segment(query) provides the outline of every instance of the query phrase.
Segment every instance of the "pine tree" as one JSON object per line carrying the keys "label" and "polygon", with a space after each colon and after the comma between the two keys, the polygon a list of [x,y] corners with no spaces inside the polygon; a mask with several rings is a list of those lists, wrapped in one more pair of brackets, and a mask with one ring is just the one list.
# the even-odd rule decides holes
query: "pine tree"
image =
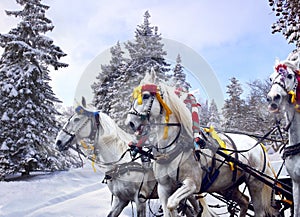
{"label": "pine tree", "polygon": [[[129,97],[133,87],[128,87],[128,76],[127,69],[129,60],[123,57],[124,53],[119,42],[115,46],[111,48],[110,52],[112,57],[108,65],[101,65],[102,72],[97,76],[97,80],[92,86],[93,91],[94,95],[93,104],[101,111],[107,114],[117,122],[120,127],[124,126],[124,121],[126,117],[126,112],[123,112],[129,110],[130,104],[130,97]],[[122,100],[122,103],[119,102]]]}
{"label": "pine tree", "polygon": [[209,105],[207,100],[206,99],[205,103],[201,103],[201,105],[199,113],[199,117],[200,125],[204,126],[208,126],[209,118]]}
{"label": "pine tree", "polygon": [[49,7],[41,3],[41,0],[17,0],[17,3],[24,8],[18,11],[6,11],[7,15],[15,16],[20,19],[20,23],[7,34],[0,34],[0,45],[4,50],[0,62],[0,91],[1,95],[0,102],[0,136],[0,177],[9,174],[20,172],[27,174],[34,169],[38,169],[42,170],[51,167],[51,163],[49,159],[51,149],[48,145],[52,142],[51,140],[58,131],[59,127],[54,117],[59,114],[55,108],[54,103],[60,102],[55,96],[49,84],[50,79],[48,66],[52,66],[56,69],[68,66],[66,64],[59,62],[60,58],[66,55],[59,47],[53,44],[53,40],[45,36],[46,32],[51,31],[54,27],[49,19],[45,17],[45,12]]}
{"label": "pine tree", "polygon": [[156,31],[158,31],[157,27],[152,27],[149,22],[150,14],[146,11],[143,24],[137,26],[135,33],[135,40],[132,42],[125,43],[125,47],[128,51],[129,55],[129,59],[123,57],[124,54],[119,43],[111,49],[112,58],[109,64],[101,66],[102,72],[97,77],[97,81],[92,86],[94,97],[93,101],[94,105],[102,111],[108,114],[118,123],[121,128],[124,124],[124,121],[126,117],[126,111],[128,111],[130,107],[130,98],[132,94],[132,90],[139,85],[140,81],[153,66],[157,74],[161,78],[165,78],[167,73],[170,69],[164,58],[166,53],[163,49],[163,45],[161,42],[161,35]]}
{"label": "pine tree", "polygon": [[130,75],[130,85],[134,87],[138,85],[139,82],[152,67],[154,68],[156,72],[158,77],[164,80],[166,79],[166,74],[169,70],[169,64],[165,61],[164,57],[167,53],[163,49],[163,45],[161,42],[162,39],[160,34],[158,34],[158,28],[151,26],[149,21],[150,15],[147,10],[144,15],[144,20],[143,24],[137,26],[135,33],[135,38],[134,42],[129,41],[125,46],[129,53],[131,60],[129,66],[127,70]]}
{"label": "pine tree", "polygon": [[214,128],[219,129],[221,128],[221,120],[219,112],[216,104],[214,100],[212,98],[212,100],[209,107],[209,113],[208,111],[209,116],[209,120],[207,125],[209,126],[213,126]]}
{"label": "pine tree", "polygon": [[176,64],[173,70],[173,79],[176,88],[182,88],[183,90],[188,92],[191,86],[186,80],[186,74],[184,72],[184,68],[181,64],[181,57],[179,53],[176,59]]}
{"label": "pine tree", "polygon": [[224,118],[224,122],[222,127],[226,130],[236,130],[243,129],[243,120],[244,114],[245,102],[242,98],[241,100],[241,95],[243,91],[242,87],[238,80],[234,77],[233,76],[230,80],[231,84],[227,85],[227,92],[226,92],[229,96],[229,98],[225,100],[225,101],[224,105],[222,109],[222,113]]}
{"label": "pine tree", "polygon": [[270,114],[267,109],[267,107],[266,96],[269,89],[269,85],[266,81],[264,84],[261,80],[256,80],[252,82],[247,83],[250,88],[250,92],[247,98],[246,105],[245,113],[244,130],[248,132],[258,133],[262,133],[269,129],[270,124],[269,119],[270,121]]}
{"label": "pine tree", "polygon": [[123,57],[124,53],[121,48],[120,42],[116,42],[118,43],[110,49],[111,56],[112,56],[110,61],[108,65],[101,65],[101,71],[97,77],[95,82],[93,83],[91,87],[93,91],[94,95],[93,102],[94,106],[106,114],[110,115],[112,107],[111,108],[112,101],[119,89],[121,84],[116,81],[120,80],[124,73],[123,68],[127,60]]}
{"label": "pine tree", "polygon": [[272,32],[273,34],[279,32],[281,32],[286,39],[287,39],[288,43],[295,43],[298,49],[299,47],[300,49],[300,27],[299,23],[300,17],[300,7],[299,0],[269,0],[269,3],[278,19],[272,26]]}

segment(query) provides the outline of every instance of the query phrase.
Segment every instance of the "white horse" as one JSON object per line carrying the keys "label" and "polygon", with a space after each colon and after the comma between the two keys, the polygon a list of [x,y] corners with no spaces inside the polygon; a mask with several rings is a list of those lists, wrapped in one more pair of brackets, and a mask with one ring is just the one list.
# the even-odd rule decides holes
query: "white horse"
{"label": "white horse", "polygon": [[289,136],[289,144],[284,149],[283,157],[285,160],[285,166],[292,180],[293,190],[293,195],[294,217],[300,217],[300,115],[299,111],[300,97],[300,61],[299,51],[290,54],[287,59],[281,62],[276,60],[274,71],[270,77],[272,85],[267,97],[269,103],[268,107],[270,112],[277,113],[283,111],[285,114]]}
{"label": "white horse", "polygon": [[79,142],[85,138],[93,138],[95,141],[94,147],[97,157],[95,160],[98,165],[106,170],[106,178],[109,189],[114,197],[112,208],[108,216],[113,217],[119,216],[123,209],[127,206],[130,201],[134,201],[137,208],[137,216],[142,217],[146,217],[146,207],[145,198],[157,198],[155,189],[156,185],[156,181],[154,177],[152,168],[147,169],[140,164],[134,162],[130,163],[132,159],[128,153],[120,160],[121,157],[128,148],[128,143],[132,141],[133,137],[122,130],[117,125],[110,117],[103,113],[99,112],[93,112],[88,110],[82,106],[76,107],[76,113],[71,117],[58,134],[56,140],[56,144],[60,149],[64,149],[73,143]]}
{"label": "white horse", "polygon": [[[140,164],[136,162],[131,162],[132,160],[129,154],[125,155],[124,154],[128,148],[128,144],[134,140],[133,136],[127,133],[117,126],[117,125],[110,117],[103,113],[96,111],[91,111],[86,108],[85,103],[81,103],[84,105],[76,108],[76,113],[71,117],[58,134],[56,140],[56,145],[62,150],[66,149],[74,143],[78,143],[85,138],[91,138],[95,141],[94,146],[94,151],[97,157],[95,160],[98,166],[106,169],[106,180],[110,191],[115,196],[111,210],[108,216],[113,217],[118,216],[131,200],[136,203],[138,217],[146,217],[146,206],[145,199],[158,199],[156,187],[157,183],[153,174],[152,167],[144,167]],[[199,205],[194,197],[189,197],[188,205],[193,207],[185,211],[186,216],[194,216],[194,213],[199,212]],[[204,199],[200,201],[205,205],[204,213],[209,212]],[[123,154],[123,158],[120,161],[120,159]]]}
{"label": "white horse", "polygon": [[[277,216],[279,212],[271,206],[272,189],[263,183],[248,175],[239,169],[233,172],[228,164],[219,156],[214,156],[210,150],[203,150],[199,161],[195,160],[193,152],[192,120],[190,111],[178,96],[174,93],[174,89],[162,83],[155,85],[155,73],[153,70],[141,81],[141,85],[134,90],[134,100],[130,111],[125,122],[140,135],[146,126],[151,126],[157,131],[157,144],[153,149],[157,152],[153,167],[155,176],[158,181],[158,194],[162,204],[165,217],[175,216],[178,202],[191,195],[202,191],[209,192],[216,192],[224,195],[226,199],[233,199],[240,205],[240,216],[245,216],[248,208],[248,197],[244,196],[238,189],[238,185],[245,181],[249,189],[256,217],[271,216]],[[233,149],[230,145],[232,140],[238,147],[238,149],[243,150],[252,149],[247,152],[238,155],[240,161],[272,177],[274,176],[263,148],[259,145],[252,147],[258,142],[246,135],[228,134],[222,139],[228,144],[228,148]],[[210,174],[215,179],[212,184],[202,183],[203,179],[209,180],[206,175],[208,170],[213,170],[218,172]],[[174,192],[170,188],[170,183],[178,182],[182,185]],[[237,175],[233,183],[233,174]],[[206,187],[201,191],[201,185]],[[180,129],[182,124],[184,129]]]}

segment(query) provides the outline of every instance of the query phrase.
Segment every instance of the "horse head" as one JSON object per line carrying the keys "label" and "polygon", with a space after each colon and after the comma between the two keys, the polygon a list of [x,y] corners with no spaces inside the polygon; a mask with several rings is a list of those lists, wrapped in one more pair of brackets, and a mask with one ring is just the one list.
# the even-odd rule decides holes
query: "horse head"
{"label": "horse head", "polygon": [[299,85],[300,79],[300,73],[299,68],[300,60],[299,53],[293,53],[284,61],[280,62],[277,60],[274,67],[274,71],[270,77],[271,84],[271,88],[267,96],[267,100],[269,104],[268,106],[269,112],[276,113],[283,109],[288,105],[295,104],[300,104],[300,89]]}
{"label": "horse head", "polygon": [[149,131],[151,127],[155,126],[156,133],[160,142],[165,143],[180,134],[181,125],[185,128],[185,132],[190,136],[192,136],[192,122],[190,110],[186,106],[183,99],[180,98],[176,93],[175,88],[167,85],[163,82],[159,82],[158,84],[152,83],[157,81],[154,70],[151,70],[150,74],[147,74],[138,87],[135,88],[133,92],[133,101],[125,123],[132,128],[136,135],[146,135]]}
{"label": "horse head", "polygon": [[69,119],[62,129],[61,129],[56,138],[56,145],[60,151],[65,150],[67,150],[70,146],[71,145],[75,143],[79,140],[83,138],[89,138],[94,139],[96,133],[95,130],[99,128],[99,112],[95,112],[87,110],[86,107],[85,99],[83,97],[82,101],[82,105],[80,105],[75,108],[75,112]]}
{"label": "horse head", "polygon": [[161,93],[159,87],[155,84],[154,84],[156,77],[154,70],[152,68],[151,72],[146,74],[145,78],[141,81],[139,86],[134,89],[133,94],[133,100],[132,105],[126,119],[125,124],[130,126],[133,131],[140,135],[145,133],[145,128],[151,120],[155,119],[160,115],[161,111],[161,105],[159,101],[161,98]]}

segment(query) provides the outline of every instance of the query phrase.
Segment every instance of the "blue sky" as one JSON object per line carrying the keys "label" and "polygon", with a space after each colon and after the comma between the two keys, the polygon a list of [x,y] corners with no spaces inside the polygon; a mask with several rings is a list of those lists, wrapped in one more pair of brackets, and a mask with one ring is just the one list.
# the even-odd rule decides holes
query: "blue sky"
{"label": "blue sky", "polygon": [[[112,0],[108,1],[102,0],[46,0],[41,1],[51,7],[45,15],[54,22],[55,29],[47,35],[53,39],[55,44],[60,46],[63,51],[69,55],[61,60],[68,63],[70,67],[51,72],[53,90],[66,105],[72,105],[77,85],[83,72],[96,56],[113,45],[118,41],[122,42],[133,39],[136,26],[143,22],[143,14],[147,10],[151,13],[150,24],[158,27],[160,32],[164,38],[175,40],[191,48],[204,58],[211,67],[219,80],[225,98],[226,87],[229,83],[229,79],[234,76],[243,83],[251,80],[267,78],[272,71],[273,65],[276,57],[283,59],[291,52],[294,46],[287,43],[281,34],[271,35],[271,25],[276,19],[268,4],[268,0],[228,0],[224,1],[210,0],[188,0],[184,1],[176,0],[126,0],[122,1]],[[13,17],[6,16],[4,10],[13,10],[19,8],[13,0],[0,0],[0,33],[6,33],[15,26],[17,20]]]}

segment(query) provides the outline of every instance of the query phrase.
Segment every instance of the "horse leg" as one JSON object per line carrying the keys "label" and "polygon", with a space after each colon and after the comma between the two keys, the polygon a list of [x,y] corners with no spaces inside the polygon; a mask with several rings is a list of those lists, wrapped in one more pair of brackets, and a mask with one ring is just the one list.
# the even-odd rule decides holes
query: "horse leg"
{"label": "horse leg", "polygon": [[294,215],[292,216],[296,217],[299,217],[300,215],[300,197],[299,199],[300,193],[300,183],[294,181],[292,182],[293,188],[293,203]]}
{"label": "horse leg", "polygon": [[[240,212],[239,217],[245,217],[247,213],[249,202],[249,197],[240,192],[238,188],[236,188],[232,190],[231,195],[231,199],[235,201],[239,206],[240,208]],[[223,195],[226,195],[226,193],[222,192]]]}
{"label": "horse leg", "polygon": [[116,217],[120,215],[120,214],[127,205],[128,205],[129,201],[124,201],[119,198],[120,197],[115,197],[114,199],[112,208],[109,214],[108,213],[108,217]]}
{"label": "horse leg", "polygon": [[256,180],[251,181],[253,182],[247,184],[253,205],[255,216],[259,217],[274,216],[280,216],[279,211],[272,207],[272,200],[271,202],[273,192],[271,188],[265,184]]}
{"label": "horse leg", "polygon": [[168,198],[171,194],[172,190],[169,185],[164,185],[158,184],[157,190],[159,198],[160,201],[162,206],[164,217],[174,217],[175,215],[175,211],[171,211],[167,208],[167,204]]}
{"label": "horse leg", "polygon": [[146,217],[146,199],[142,198],[141,199],[139,195],[141,194],[136,194],[135,198],[135,202],[137,211],[137,217]]}
{"label": "horse leg", "polygon": [[138,202],[137,204],[136,202],[137,213],[137,217],[146,217],[146,203],[144,203]]}
{"label": "horse leg", "polygon": [[199,202],[194,195],[192,195],[188,197],[188,201],[190,204],[192,208],[192,210],[188,209],[186,213],[186,216],[189,217],[197,216],[200,212],[201,211],[200,208],[200,204]]}
{"label": "horse leg", "polygon": [[168,200],[167,207],[170,211],[175,210],[181,200],[182,200],[189,197],[191,195],[196,192],[196,186],[194,181],[190,179],[186,179],[183,181],[183,185],[179,188],[170,196]]}

